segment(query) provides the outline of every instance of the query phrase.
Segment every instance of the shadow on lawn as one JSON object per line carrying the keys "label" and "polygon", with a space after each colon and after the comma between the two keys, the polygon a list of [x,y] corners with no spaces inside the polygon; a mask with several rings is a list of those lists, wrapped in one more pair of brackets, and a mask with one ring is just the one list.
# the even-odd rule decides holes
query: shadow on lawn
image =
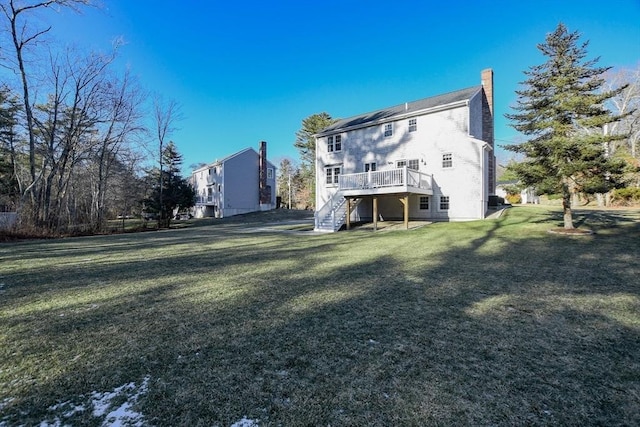
{"label": "shadow on lawn", "polygon": [[[115,277],[115,286],[131,282],[141,274],[153,285],[134,287],[102,300],[31,313],[3,316],[10,342],[37,367],[30,375],[38,381],[11,389],[13,401],[5,404],[1,414],[10,423],[37,423],[47,416],[47,408],[57,403],[151,376],[150,390],[140,403],[150,425],[231,424],[244,416],[261,420],[261,425],[409,425],[442,424],[543,425],[634,424],[638,419],[639,370],[636,359],[639,354],[637,260],[638,241],[629,234],[594,236],[583,240],[512,236],[516,221],[507,218],[477,225],[479,231],[447,242],[447,228],[428,227],[409,233],[354,233],[313,237],[283,235],[255,236],[218,233],[216,237],[229,239],[228,246],[155,259],[91,265],[76,279],[72,273],[65,283],[47,283],[61,290],[83,287],[83,281]],[[90,414],[76,414],[71,423],[91,423]],[[41,365],[44,359],[61,368],[52,373]],[[51,281],[44,268],[32,272],[35,281],[40,275]],[[25,284],[24,296],[44,284]],[[430,251],[435,240],[444,251]],[[162,244],[176,244],[171,235]],[[159,243],[143,240],[140,247]]]}

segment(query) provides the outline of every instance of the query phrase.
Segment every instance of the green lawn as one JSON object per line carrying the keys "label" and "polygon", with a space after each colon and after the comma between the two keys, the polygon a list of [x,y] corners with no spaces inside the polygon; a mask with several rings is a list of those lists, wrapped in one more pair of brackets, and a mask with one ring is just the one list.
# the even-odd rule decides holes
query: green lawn
{"label": "green lawn", "polygon": [[[640,211],[576,211],[577,224],[597,232],[590,236],[573,237],[548,234],[547,230],[561,224],[561,212],[539,207],[514,207],[498,219],[464,223],[438,223],[409,231],[374,232],[359,230],[330,234],[247,232],[241,221],[210,221],[178,230],[0,244],[0,426],[28,425],[101,425],[117,407],[136,422],[157,426],[217,426],[244,425],[274,426],[573,425],[640,425]],[[253,216],[247,222],[259,225],[259,217]]]}

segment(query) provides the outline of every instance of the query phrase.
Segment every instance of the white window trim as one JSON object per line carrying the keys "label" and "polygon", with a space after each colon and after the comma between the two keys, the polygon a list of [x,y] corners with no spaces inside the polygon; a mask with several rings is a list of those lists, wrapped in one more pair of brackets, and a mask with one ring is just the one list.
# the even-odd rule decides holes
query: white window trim
{"label": "white window trim", "polygon": [[[341,152],[342,150],[342,143],[343,145],[342,139],[342,135],[338,134],[339,135],[335,135],[334,140],[334,148],[333,152]],[[340,144],[340,148],[339,149],[336,147],[339,143]]]}
{"label": "white window trim", "polygon": [[[431,211],[432,201],[430,196],[419,196],[418,203],[418,207],[420,211]],[[421,205],[421,200],[422,198],[426,198],[427,200],[427,208],[422,208]]]}
{"label": "white window trim", "polygon": [[[442,154],[441,163],[441,168],[449,170],[454,168],[453,153],[449,152]],[[446,155],[450,156],[449,163],[450,161],[450,166],[445,166],[444,164],[445,160],[445,156],[448,156]]]}
{"label": "white window trim", "polygon": [[[338,186],[337,177],[337,176],[342,174],[342,165],[327,165],[324,167],[325,175],[324,181],[325,183],[325,187],[331,188],[336,187]],[[331,175],[331,181],[333,182],[327,182],[327,178]],[[335,173],[335,169],[339,169],[339,171],[337,175]],[[329,175],[328,170],[332,171]]]}
{"label": "white window trim", "polygon": [[[393,123],[387,123],[383,124],[383,136],[386,138],[392,137],[394,132],[394,128]],[[387,135],[387,127],[389,127],[389,135]]]}
{"label": "white window trim", "polygon": [[[448,212],[451,208],[451,200],[450,196],[444,195],[440,195],[438,198],[438,203],[437,208],[438,212]],[[447,199],[448,208],[446,209],[442,209],[441,207],[442,203],[442,199],[446,197],[448,200]]]}
{"label": "white window trim", "polygon": [[[409,132],[413,132],[417,131],[417,118],[410,118],[408,121],[408,130]],[[413,123],[414,128],[412,130],[412,121]]]}
{"label": "white window trim", "polygon": [[[409,169],[415,170],[419,170],[420,168],[420,159],[416,159],[412,158],[413,159],[400,159],[395,162],[395,164],[396,168],[400,168],[406,166],[409,168],[409,162],[414,162],[417,166],[417,168],[411,168]],[[405,163],[403,164],[401,166],[401,163]]]}

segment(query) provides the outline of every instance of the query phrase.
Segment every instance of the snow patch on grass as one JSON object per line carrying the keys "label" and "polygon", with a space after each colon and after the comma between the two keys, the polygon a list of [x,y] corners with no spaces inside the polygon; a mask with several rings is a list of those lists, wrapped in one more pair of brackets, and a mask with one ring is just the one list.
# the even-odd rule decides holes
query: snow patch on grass
{"label": "snow patch on grass", "polygon": [[91,398],[87,405],[75,405],[70,402],[65,402],[49,407],[48,411],[60,414],[55,416],[53,421],[42,421],[39,426],[42,427],[60,427],[68,425],[69,418],[76,414],[92,409],[92,415],[96,418],[103,418],[102,426],[116,427],[125,426],[140,427],[144,426],[144,416],[133,410],[133,407],[141,396],[147,393],[150,377],[146,376],[139,387],[133,382],[117,387],[112,391],[100,393],[95,391],[91,393]]}
{"label": "snow patch on grass", "polygon": [[252,420],[245,417],[242,418],[242,419],[236,422],[229,427],[259,427],[258,420]]}

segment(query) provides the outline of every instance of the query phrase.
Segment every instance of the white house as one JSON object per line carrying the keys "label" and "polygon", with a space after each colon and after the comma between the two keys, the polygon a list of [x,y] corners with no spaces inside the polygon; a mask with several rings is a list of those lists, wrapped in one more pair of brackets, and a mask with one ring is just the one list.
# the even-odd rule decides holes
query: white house
{"label": "white house", "polygon": [[191,183],[196,193],[196,204],[194,208],[194,216],[198,218],[207,217],[213,217],[222,218],[245,213],[275,209],[276,205],[276,169],[272,163],[267,160],[266,151],[266,142],[261,142],[259,152],[252,148],[248,148],[216,161],[193,171],[191,177]]}
{"label": "white house", "polygon": [[373,221],[375,225],[379,219],[403,219],[408,226],[408,219],[441,220],[470,220],[486,218],[488,206],[488,196],[495,191],[495,174],[493,100],[493,70],[482,70],[480,85],[340,120],[316,134],[316,217],[315,230],[320,231],[336,231],[346,223],[348,228],[351,221]]}

